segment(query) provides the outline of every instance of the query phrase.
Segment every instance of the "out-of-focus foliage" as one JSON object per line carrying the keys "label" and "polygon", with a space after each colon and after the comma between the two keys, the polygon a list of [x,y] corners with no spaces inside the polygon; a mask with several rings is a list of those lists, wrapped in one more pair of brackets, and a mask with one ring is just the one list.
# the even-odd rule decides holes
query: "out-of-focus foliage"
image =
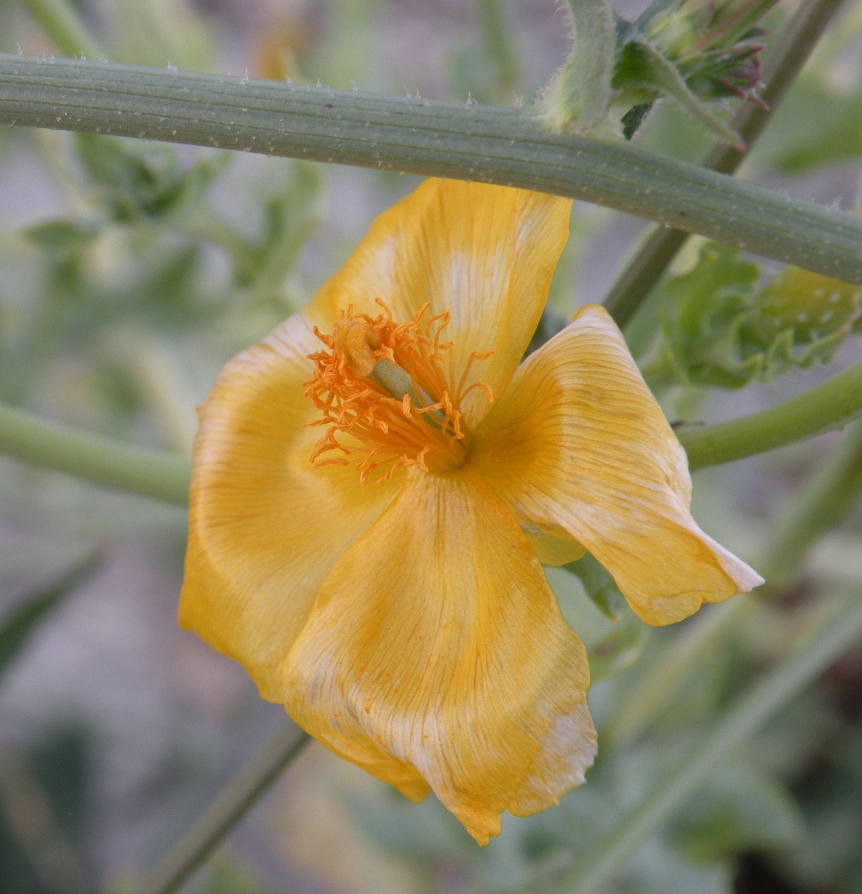
{"label": "out-of-focus foliage", "polygon": [[[232,161],[228,153],[201,155],[191,163],[182,163],[171,147],[85,135],[49,142],[51,159],[79,207],[74,216],[45,221],[0,244],[15,272],[15,292],[3,298],[0,334],[0,394],[8,401],[23,406],[45,390],[73,356],[87,355],[91,359],[82,375],[94,382],[106,403],[104,412],[131,421],[159,387],[153,380],[165,364],[149,355],[175,354],[177,367],[184,343],[228,325],[235,327],[235,346],[261,335],[305,298],[284,293],[285,280],[315,223],[320,177],[316,168],[300,163],[282,163],[261,201],[257,227],[241,229],[213,209],[210,198]],[[92,417],[89,424],[113,431],[115,423]],[[0,297],[10,287],[0,285]]]}
{"label": "out-of-focus foliage", "polygon": [[0,617],[0,675],[26,645],[28,638],[33,634],[42,620],[61,603],[63,599],[73,591],[75,587],[89,576],[99,564],[96,556],[89,556],[68,570],[60,579],[45,589],[28,595],[12,610]]}
{"label": "out-of-focus foliage", "polygon": [[653,382],[671,381],[703,387],[739,388],[753,381],[767,381],[790,370],[828,362],[847,336],[862,327],[862,288],[798,268],[786,267],[763,285],[759,265],[742,257],[740,251],[715,242],[702,245],[696,262],[688,271],[667,278],[659,288],[657,298],[661,322],[660,339],[644,371]]}
{"label": "out-of-focus foliage", "polygon": [[86,730],[76,723],[65,723],[47,729],[38,743],[22,751],[9,744],[0,745],[0,889],[9,894],[84,894],[93,884],[91,873],[80,857],[88,831],[90,799],[94,782],[90,762],[89,736]]}
{"label": "out-of-focus foliage", "polygon": [[755,158],[761,163],[768,162],[777,168],[793,175],[809,174],[837,162],[847,162],[862,155],[862,82],[858,74],[862,13],[858,4],[846,4],[835,27],[824,37],[811,65],[803,72],[793,90],[775,114],[774,119],[757,149]]}

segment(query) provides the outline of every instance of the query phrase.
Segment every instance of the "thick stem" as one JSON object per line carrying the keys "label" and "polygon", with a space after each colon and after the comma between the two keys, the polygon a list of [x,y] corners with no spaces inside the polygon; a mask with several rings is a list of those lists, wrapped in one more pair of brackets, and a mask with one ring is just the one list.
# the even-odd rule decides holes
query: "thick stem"
{"label": "thick stem", "polygon": [[595,202],[693,232],[840,279],[862,284],[862,219],[746,183],[633,146],[574,135],[549,134],[533,112],[508,108],[441,103],[238,78],[64,59],[44,60],[0,53],[0,123],[94,132],[193,144],[513,185]]}
{"label": "thick stem", "polygon": [[[750,149],[765,127],[772,112],[776,109],[807,60],[832,17],[844,0],[804,0],[780,36],[764,69],[761,95],[766,107],[750,102],[743,102],[730,123],[730,128],[741,136]],[[661,227],[651,234],[614,284],[604,302],[605,306],[620,327],[624,327],[662,276],[689,236],[688,232]],[[746,157],[736,148],[718,141],[702,161],[703,167],[731,175]]]}

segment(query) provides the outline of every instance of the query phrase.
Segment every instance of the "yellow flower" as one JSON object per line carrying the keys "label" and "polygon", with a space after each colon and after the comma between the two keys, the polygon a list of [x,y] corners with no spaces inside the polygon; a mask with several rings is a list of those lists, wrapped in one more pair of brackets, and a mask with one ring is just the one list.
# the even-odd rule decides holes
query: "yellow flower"
{"label": "yellow flower", "polygon": [[499,833],[501,811],[523,816],[543,810],[581,781],[595,754],[595,733],[586,703],[589,674],[583,644],[564,621],[539,564],[563,564],[589,551],[608,568],[637,614],[651,624],[667,624],[760,583],[759,575],[704,534],[689,515],[690,482],[684,453],[630,357],[620,333],[601,307],[584,307],[567,328],[518,366],[540,317],[554,269],[568,234],[569,200],[509,188],[432,179],[378,218],[343,270],[327,283],[309,307],[227,365],[200,411],[200,428],[195,447],[189,542],[179,622],[246,667],[264,698],[285,703],[288,715],[325,745],[417,801],[432,790],[480,843]]}

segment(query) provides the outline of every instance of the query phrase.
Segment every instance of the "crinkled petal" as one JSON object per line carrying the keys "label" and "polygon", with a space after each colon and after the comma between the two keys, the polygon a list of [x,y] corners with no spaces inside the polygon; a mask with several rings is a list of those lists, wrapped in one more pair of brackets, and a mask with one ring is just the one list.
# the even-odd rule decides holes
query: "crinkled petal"
{"label": "crinkled petal", "polygon": [[396,474],[391,483],[360,485],[357,469],[338,466],[311,467],[310,457],[322,429],[304,425],[318,414],[301,388],[313,368],[306,355],[320,346],[304,316],[295,315],[264,340],[228,363],[199,411],[200,427],[195,443],[186,570],[179,611],[180,625],[196,632],[215,648],[242,663],[259,687],[263,698],[281,701],[280,668],[311,607],[321,581],[350,546],[377,519],[396,494],[403,476]]}
{"label": "crinkled petal", "polygon": [[[547,296],[553,272],[567,238],[571,204],[570,200],[515,188],[451,180],[432,179],[378,217],[345,265],[321,290],[305,312],[322,328],[330,332],[340,310],[352,304],[355,312],[376,315],[381,311],[375,300],[383,300],[397,322],[412,321],[421,306],[430,301],[433,314],[448,310],[452,319],[442,336],[453,343],[452,387],[456,387],[469,365],[465,386],[481,381],[489,385],[494,395],[501,394],[511,378],[538,324]],[[468,394],[461,407],[466,423],[472,427],[487,411],[490,403],[484,390],[475,389]],[[470,363],[471,353],[495,352],[487,359]]]}
{"label": "crinkled petal", "polygon": [[637,614],[648,623],[658,625],[675,622],[695,612],[703,602],[718,602],[763,583],[759,575],[701,531],[689,513],[691,484],[685,454],[640,374],[617,327],[601,307],[584,307],[570,325],[524,362],[511,385],[475,434],[470,463],[479,469],[501,497],[538,525],[558,524],[592,553],[609,571]]}
{"label": "crinkled petal", "polygon": [[513,514],[475,473],[464,470],[447,475],[415,474],[397,500],[329,573],[307,623],[285,663],[285,701],[289,715],[328,747],[415,798],[423,795],[423,779],[481,844],[499,832],[501,811],[527,816],[551,805],[580,782],[595,753],[595,735],[584,697],[590,678],[583,645],[565,622],[526,537]]}

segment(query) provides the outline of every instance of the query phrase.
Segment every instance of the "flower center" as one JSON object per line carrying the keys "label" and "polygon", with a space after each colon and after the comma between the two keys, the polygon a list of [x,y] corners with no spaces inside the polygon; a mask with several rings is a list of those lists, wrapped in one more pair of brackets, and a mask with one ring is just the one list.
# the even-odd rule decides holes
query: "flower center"
{"label": "flower center", "polygon": [[378,300],[383,312],[376,317],[354,313],[352,305],[342,312],[330,335],[313,330],[327,349],[308,356],[316,369],[303,390],[323,415],[308,425],[327,427],[324,435],[317,443],[311,461],[317,466],[335,463],[357,465],[362,483],[376,470],[381,471],[380,481],[388,480],[399,465],[419,467],[423,471],[446,472],[463,466],[469,452],[470,439],[462,424],[460,404],[465,394],[477,386],[492,396],[485,382],[464,387],[472,360],[483,359],[489,355],[472,354],[459,381],[453,386],[452,342],[441,342],[441,334],[450,320],[448,311],[428,316],[430,302],[422,306],[413,321],[395,324],[387,308]]}

